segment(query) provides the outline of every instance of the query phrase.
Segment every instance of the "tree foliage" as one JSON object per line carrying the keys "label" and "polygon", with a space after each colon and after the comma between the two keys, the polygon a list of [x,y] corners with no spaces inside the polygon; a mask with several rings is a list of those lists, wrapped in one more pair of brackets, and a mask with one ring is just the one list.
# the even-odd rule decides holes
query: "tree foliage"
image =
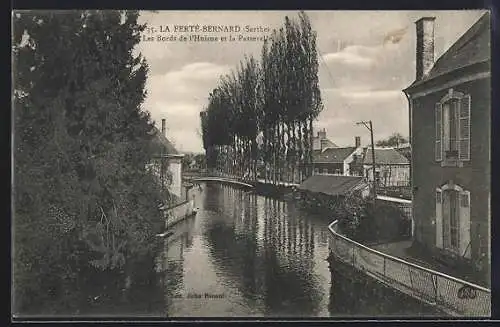
{"label": "tree foliage", "polygon": [[158,204],[166,197],[145,167],[152,157],[148,151],[153,125],[148,112],[140,109],[146,94],[144,88],[149,68],[142,56],[133,54],[134,47],[140,40],[140,33],[146,27],[137,23],[138,12],[132,11],[32,11],[15,13],[13,29],[14,87],[14,165],[14,311],[22,313],[52,305],[60,310],[66,310],[68,290],[80,281],[79,272],[86,269],[107,270],[123,269],[131,260],[151,250],[155,229],[161,220]]}
{"label": "tree foliage", "polygon": [[382,140],[380,140],[375,144],[378,146],[393,147],[397,147],[405,143],[408,143],[408,139],[403,136],[399,133],[394,133],[386,139]]}
{"label": "tree foliage", "polygon": [[207,164],[218,172],[248,179],[256,179],[258,174],[257,169],[258,163],[262,166],[266,180],[299,182],[306,177],[311,175],[312,149],[312,121],[317,118],[323,107],[318,82],[318,62],[316,46],[316,35],[306,14],[301,12],[296,20],[285,17],[284,26],[278,30],[274,30],[270,39],[264,42],[260,64],[252,57],[245,57],[236,70],[221,79],[219,85],[209,94],[209,103],[202,115],[203,141],[207,156]]}

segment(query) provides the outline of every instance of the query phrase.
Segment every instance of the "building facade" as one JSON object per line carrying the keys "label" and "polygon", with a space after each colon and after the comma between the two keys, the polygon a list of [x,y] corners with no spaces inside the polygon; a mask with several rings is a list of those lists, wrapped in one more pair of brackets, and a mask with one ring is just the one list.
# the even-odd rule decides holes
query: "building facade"
{"label": "building facade", "polygon": [[318,174],[325,175],[338,175],[349,176],[356,175],[351,173],[351,164],[359,158],[362,154],[363,149],[360,144],[360,137],[355,137],[355,146],[351,147],[343,147],[327,148],[313,154],[313,174],[318,175]]}
{"label": "building facade", "polygon": [[490,14],[485,14],[454,44],[434,63],[434,17],[424,17],[416,22],[417,36],[416,81],[404,91],[409,99],[412,154],[411,158],[412,196],[415,240],[449,263],[471,268],[485,277],[485,281],[489,282],[490,278],[490,94]]}
{"label": "building facade", "polygon": [[367,147],[364,152],[363,162],[364,176],[371,182],[376,179],[378,187],[406,187],[410,185],[410,164],[409,160],[394,148],[374,148],[375,156],[375,178],[373,172],[373,159],[371,148]]}
{"label": "building facade", "polygon": [[162,119],[162,128],[161,132],[155,128],[154,130],[155,136],[153,140],[153,148],[156,154],[150,166],[159,178],[161,183],[167,187],[170,193],[175,196],[178,201],[184,200],[185,193],[182,184],[182,159],[184,155],[179,153],[167,138],[166,133],[165,119]]}
{"label": "building facade", "polygon": [[335,148],[338,146],[329,139],[328,138],[326,134],[326,129],[322,129],[322,130],[317,132],[317,136],[314,136],[312,142],[313,140],[313,151],[323,151],[324,149],[331,148]]}

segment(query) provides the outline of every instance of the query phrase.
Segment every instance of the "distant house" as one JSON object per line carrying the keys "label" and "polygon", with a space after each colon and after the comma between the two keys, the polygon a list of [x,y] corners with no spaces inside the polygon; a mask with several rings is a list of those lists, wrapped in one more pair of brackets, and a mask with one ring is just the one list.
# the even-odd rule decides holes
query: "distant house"
{"label": "distant house", "polygon": [[326,201],[323,205],[324,205],[331,199],[335,198],[340,199],[355,195],[364,198],[368,197],[370,193],[369,186],[364,178],[355,176],[342,176],[328,175],[324,176],[320,175],[314,175],[302,182],[298,187],[298,191],[301,199],[306,199],[312,197]]}
{"label": "distant house", "polygon": [[411,161],[411,147],[410,143],[403,143],[405,144],[400,144],[397,146],[393,148],[407,158],[410,163]]}
{"label": "distant house", "polygon": [[162,119],[162,130],[161,132],[155,127],[153,131],[154,137],[152,141],[152,147],[155,152],[153,162],[148,165],[155,173],[159,177],[161,182],[167,187],[171,194],[175,195],[178,199],[182,199],[184,195],[182,187],[182,159],[184,155],[179,153],[172,144],[166,137],[165,119]]}
{"label": "distant house", "polygon": [[313,172],[315,175],[320,174],[329,174],[349,176],[351,175],[350,164],[358,158],[362,153],[362,148],[360,144],[360,137],[355,137],[355,146],[347,147],[342,147],[326,148],[313,154]]}
{"label": "distant house", "polygon": [[[374,148],[375,156],[375,178],[379,186],[408,186],[410,183],[410,163],[407,158],[395,149],[393,148]],[[374,181],[373,168],[373,159],[371,147],[366,147],[363,152],[363,166],[364,176],[370,181]]]}
{"label": "distant house", "polygon": [[490,14],[486,13],[447,50],[438,60],[434,62],[434,17],[424,17],[416,22],[417,36],[416,80],[404,91],[409,99],[412,154],[413,214],[415,222],[415,240],[450,263],[477,269],[489,283],[490,269],[490,116],[491,103]]}
{"label": "distant house", "polygon": [[313,151],[315,152],[319,151],[320,152],[325,149],[328,148],[335,148],[338,146],[326,137],[326,129],[322,129],[324,130],[318,131],[317,136],[313,136]]}

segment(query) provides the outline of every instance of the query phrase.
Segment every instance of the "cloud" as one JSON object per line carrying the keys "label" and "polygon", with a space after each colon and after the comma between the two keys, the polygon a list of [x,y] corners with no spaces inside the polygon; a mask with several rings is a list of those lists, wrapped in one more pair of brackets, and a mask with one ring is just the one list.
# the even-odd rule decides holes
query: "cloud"
{"label": "cloud", "polygon": [[401,96],[404,94],[399,90],[382,90],[380,91],[370,91],[350,92],[346,92],[342,93],[342,96],[352,99],[356,100],[386,100],[396,98]]}
{"label": "cloud", "polygon": [[401,90],[372,90],[368,88],[325,88],[327,89],[322,89],[322,93],[333,93],[334,95],[349,99],[350,100],[388,100],[396,98],[402,96],[403,94]]}
{"label": "cloud", "polygon": [[345,64],[353,66],[364,67],[372,67],[375,63],[375,59],[378,49],[374,47],[367,47],[365,46],[356,45],[352,46],[348,46],[340,51],[329,53],[323,56],[324,60],[328,63],[336,63]]}
{"label": "cloud", "polygon": [[387,34],[384,38],[383,42],[384,44],[388,43],[392,43],[395,44],[401,42],[401,41],[407,33],[408,27],[405,27],[401,29],[394,30],[388,33]]}
{"label": "cloud", "polygon": [[363,67],[371,67],[374,63],[373,58],[364,57],[358,54],[341,51],[342,52],[329,53],[324,56],[324,60],[327,62],[336,62],[349,65]]}
{"label": "cloud", "polygon": [[195,62],[185,66],[180,70],[167,74],[173,78],[186,79],[203,80],[217,78],[229,71],[230,67],[217,65],[212,63],[204,62]]}
{"label": "cloud", "polygon": [[347,65],[354,67],[374,69],[381,61],[397,54],[399,49],[397,42],[391,42],[389,43],[385,42],[382,44],[374,46],[359,45],[349,45],[339,51],[328,53],[322,57],[328,65],[328,63]]}
{"label": "cloud", "polygon": [[225,74],[231,70],[229,66],[216,64],[207,62],[193,62],[183,66],[179,69],[159,75],[153,75],[148,78],[146,87],[148,95],[143,107],[149,111],[153,119],[157,122],[164,118],[166,119],[167,126],[167,136],[177,147],[191,151],[199,150],[201,146],[201,141],[197,131],[199,127],[199,113],[206,104],[206,100],[210,91],[215,87],[220,76]]}
{"label": "cloud", "polygon": [[[323,126],[336,144],[353,145],[355,135],[361,135],[365,142],[369,142],[369,133],[365,133],[364,128],[355,126],[354,122],[361,120],[373,120],[377,140],[396,132],[408,134],[408,104],[402,90],[413,82],[415,75],[415,28],[413,23],[422,16],[436,16],[436,51],[438,56],[475,22],[484,11],[358,11],[310,11],[309,15],[312,25],[318,36],[317,45],[321,55],[319,71],[321,94],[325,109],[320,115],[317,124]],[[150,69],[147,86],[148,94],[145,105],[157,122],[166,117],[168,135],[182,150],[201,151],[201,140],[197,132],[199,128],[199,112],[208,102],[208,94],[215,87],[220,76],[235,68],[246,53],[260,59],[262,43],[258,42],[221,43],[141,42],[138,49],[147,59]],[[223,22],[227,25],[259,25],[273,29],[282,25],[285,15],[296,18],[297,12],[268,11],[161,11],[154,14],[147,12],[141,12],[141,22],[148,22],[149,26],[198,24],[217,25]]]}

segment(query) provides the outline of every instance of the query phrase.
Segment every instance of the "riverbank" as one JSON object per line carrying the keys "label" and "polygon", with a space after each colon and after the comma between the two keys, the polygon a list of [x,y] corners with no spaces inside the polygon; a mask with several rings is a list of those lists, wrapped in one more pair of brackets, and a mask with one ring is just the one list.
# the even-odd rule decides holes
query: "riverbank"
{"label": "riverbank", "polygon": [[448,275],[453,276],[486,288],[490,287],[489,282],[484,280],[482,275],[470,269],[466,269],[463,267],[458,267],[447,264],[431,254],[427,250],[417,243],[411,240],[405,240],[405,241],[382,243],[370,246],[374,249],[379,251],[408,261],[429,269],[439,271]]}
{"label": "riverbank", "polygon": [[331,256],[349,266],[357,273],[361,272],[368,277],[372,278],[396,290],[448,313],[453,316],[482,317],[489,317],[491,313],[491,290],[445,274],[379,251],[359,243],[345,236],[339,231],[336,220],[329,225],[330,235],[330,246]]}
{"label": "riverbank", "polygon": [[298,185],[298,184],[287,183],[283,183],[279,182],[278,183],[274,183],[270,181],[266,181],[259,178],[255,183],[255,192],[260,195],[273,198],[281,199],[285,199],[287,196],[292,194]]}
{"label": "riverbank", "polygon": [[194,200],[188,200],[177,204],[172,207],[165,209],[164,213],[165,223],[165,229],[166,231],[181,221],[190,217],[196,214],[196,211],[194,207]]}
{"label": "riverbank", "polygon": [[[406,315],[412,315],[416,317],[443,317],[447,314],[430,305],[405,294],[367,275],[363,271],[353,270],[351,266],[331,256],[328,261],[331,273],[331,291],[330,310],[349,316],[356,312],[363,311],[363,316],[368,316],[377,315],[378,318],[391,317]],[[385,314],[380,315],[381,311]]]}
{"label": "riverbank", "polygon": [[263,179],[251,180],[242,179],[241,177],[224,174],[208,176],[185,176],[185,181],[196,182],[217,182],[225,184],[229,184],[235,187],[251,188],[256,194],[277,199],[282,199],[293,192],[299,185],[294,183],[267,181]]}

